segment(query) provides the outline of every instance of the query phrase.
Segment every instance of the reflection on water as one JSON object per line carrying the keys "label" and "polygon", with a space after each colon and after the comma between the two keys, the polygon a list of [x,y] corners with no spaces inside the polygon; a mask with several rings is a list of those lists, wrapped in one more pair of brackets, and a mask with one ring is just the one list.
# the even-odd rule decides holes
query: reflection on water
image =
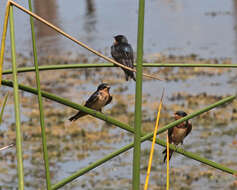
{"label": "reflection on water", "polygon": [[96,18],[96,9],[94,0],[86,0],[86,13],[84,17],[85,18],[84,25],[85,30],[87,33],[86,37],[88,42],[90,42],[94,40],[95,38],[96,26],[97,21]]}
{"label": "reflection on water", "polygon": [[87,13],[88,15],[92,15],[95,11],[95,7],[94,0],[86,0],[86,5]]}
{"label": "reflection on water", "polygon": [[[53,47],[55,53],[59,51],[57,43],[58,43],[59,38],[57,38],[58,33],[43,23],[38,21],[35,22],[36,28],[36,36],[39,43],[37,43],[37,47],[39,51],[39,52],[44,54],[48,51],[46,47]],[[35,13],[51,23],[57,26],[58,27],[60,27],[58,20],[58,13],[57,8],[58,4],[56,0],[37,0],[35,1],[34,2],[34,9]]]}
{"label": "reflection on water", "polygon": [[[42,55],[50,55],[65,52],[65,48],[64,43],[69,41],[62,40],[62,36],[46,25],[36,20],[36,34],[38,42],[37,44],[38,50]],[[59,14],[58,8],[60,5],[58,1],[54,0],[37,0],[34,4],[34,9],[35,13],[56,26],[64,30],[63,26],[65,25],[64,21],[61,18]],[[96,15],[96,8],[94,0],[86,0],[85,5],[83,19],[83,29],[85,33],[85,42],[92,42],[96,38],[95,34],[96,30],[96,22],[97,24]],[[80,15],[81,11],[78,9],[76,13]],[[82,22],[76,22],[73,24],[77,25]],[[73,2],[70,4],[74,6]],[[70,34],[72,32],[67,32]],[[70,14],[71,13],[65,13]],[[81,29],[80,32],[81,34]]]}
{"label": "reflection on water", "polygon": [[[35,13],[42,17],[46,20],[52,23],[57,26],[60,24],[57,21],[57,16],[58,18],[57,11],[57,5],[56,0],[39,0],[34,2],[34,7]],[[46,37],[53,36],[58,33],[53,30],[44,24],[40,22],[36,22],[37,32],[37,38],[42,38]]]}

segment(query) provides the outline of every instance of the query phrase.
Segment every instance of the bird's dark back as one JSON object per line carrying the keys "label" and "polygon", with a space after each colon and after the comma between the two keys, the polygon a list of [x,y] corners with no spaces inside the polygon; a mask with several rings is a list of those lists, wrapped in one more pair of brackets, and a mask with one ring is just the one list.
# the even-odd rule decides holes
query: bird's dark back
{"label": "bird's dark back", "polygon": [[131,45],[127,43],[118,43],[118,44],[111,46],[111,53],[112,57],[116,60],[121,59],[133,59],[133,50]]}

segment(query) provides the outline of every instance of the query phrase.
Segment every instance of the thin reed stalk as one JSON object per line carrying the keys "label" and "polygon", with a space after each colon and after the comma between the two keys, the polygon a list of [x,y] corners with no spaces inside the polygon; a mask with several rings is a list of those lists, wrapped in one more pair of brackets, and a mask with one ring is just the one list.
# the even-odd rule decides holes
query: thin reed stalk
{"label": "thin reed stalk", "polygon": [[20,111],[20,106],[19,97],[18,86],[17,71],[16,58],[15,43],[14,24],[13,12],[13,8],[14,7],[10,6],[10,36],[11,42],[12,62],[13,78],[14,98],[15,117],[16,127],[16,142],[17,156],[17,160],[18,180],[18,186],[19,190],[23,190],[24,188],[24,175],[23,166],[22,147],[22,137],[21,130]]}
{"label": "thin reed stalk", "polygon": [[167,164],[167,168],[166,183],[166,190],[169,190],[169,137],[168,132],[167,130],[166,144],[167,145],[166,148],[167,152],[166,157]]}
{"label": "thin reed stalk", "polygon": [[145,0],[139,0],[138,16],[138,20],[137,41],[137,60],[136,71],[137,69],[136,76],[136,83],[135,104],[135,108],[134,129],[134,139],[133,160],[133,164],[132,185],[132,190],[136,190],[140,189],[140,162],[141,156],[140,158],[141,148],[141,138],[140,140],[141,135],[142,105],[142,73],[143,53],[144,29],[144,20],[145,4]]}
{"label": "thin reed stalk", "polygon": [[[85,68],[90,68],[117,67],[116,65],[109,63],[80,63],[78,64],[71,64],[53,65],[39,66],[39,70],[41,71],[54,70],[66,69]],[[192,64],[188,63],[184,64],[172,63],[143,63],[143,67],[199,67],[218,68],[237,68],[237,64]],[[35,71],[35,68],[33,67],[26,67],[22,68],[18,68],[18,73],[25,72],[30,72]],[[3,75],[10,74],[12,74],[12,70],[9,69],[2,72]]]}
{"label": "thin reed stalk", "polygon": [[2,103],[0,115],[0,124],[1,124],[3,117],[3,115],[6,104],[9,94],[10,93],[7,93],[4,98],[3,102]]}
{"label": "thin reed stalk", "polygon": [[158,109],[157,115],[156,122],[153,135],[151,148],[150,153],[148,165],[146,179],[144,187],[144,190],[147,190],[148,186],[150,173],[152,162],[153,155],[154,151],[154,147],[156,139],[156,135],[154,134],[156,134],[158,129],[160,116],[162,105],[164,93],[164,91],[163,89],[162,95]]}
{"label": "thin reed stalk", "polygon": [[[43,104],[41,91],[40,80],[39,70],[37,54],[36,45],[35,35],[33,18],[31,15],[30,17],[31,32],[32,38],[32,44],[34,59],[35,70],[36,76],[35,74],[36,79],[37,87],[38,100],[40,116],[41,134],[43,148],[43,152],[44,164],[45,168],[46,182],[47,190],[50,190],[51,188],[50,172],[49,167],[48,152],[47,147],[47,143],[45,127],[44,113],[44,109]],[[31,0],[28,0],[29,10],[32,11],[32,5]]]}

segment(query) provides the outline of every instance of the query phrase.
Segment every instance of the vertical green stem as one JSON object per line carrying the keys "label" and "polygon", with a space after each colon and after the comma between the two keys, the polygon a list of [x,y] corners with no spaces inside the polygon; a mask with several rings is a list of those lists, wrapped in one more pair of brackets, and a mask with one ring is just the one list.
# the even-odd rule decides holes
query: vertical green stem
{"label": "vertical green stem", "polygon": [[[45,167],[46,182],[47,188],[48,190],[51,189],[50,173],[49,168],[48,154],[47,145],[46,134],[45,129],[44,114],[44,110],[43,106],[41,89],[40,84],[40,80],[39,71],[37,54],[35,36],[34,25],[33,18],[31,15],[30,17],[31,30],[32,38],[32,44],[33,48],[34,62],[36,75],[36,79],[38,96],[38,100],[40,115],[41,133],[42,138],[43,150],[44,163]],[[32,11],[32,5],[31,0],[28,0],[29,8],[30,11]]]}
{"label": "vertical green stem", "polygon": [[136,78],[136,86],[135,107],[135,126],[134,141],[133,162],[133,190],[139,190],[140,188],[140,166],[141,138],[141,122],[142,116],[141,112],[142,108],[142,73],[143,53],[143,46],[144,26],[144,18],[145,0],[139,0],[139,10],[138,19],[137,50],[137,62],[136,71],[137,69]]}
{"label": "vertical green stem", "polygon": [[18,180],[18,188],[19,190],[23,190],[24,188],[24,174],[23,167],[22,148],[22,139],[20,121],[20,112],[19,99],[18,84],[17,73],[16,58],[15,43],[14,24],[13,12],[13,8],[14,7],[10,6],[10,36],[11,42],[12,62],[13,77],[14,97],[14,102],[15,112],[16,132],[16,142],[17,156],[17,160]]}

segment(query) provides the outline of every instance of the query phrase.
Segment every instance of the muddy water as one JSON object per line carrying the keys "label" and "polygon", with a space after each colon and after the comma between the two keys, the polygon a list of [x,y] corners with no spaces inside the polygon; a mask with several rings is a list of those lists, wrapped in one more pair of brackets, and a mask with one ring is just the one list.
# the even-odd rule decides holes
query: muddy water
{"label": "muddy water", "polygon": [[[157,1],[153,0],[146,3],[145,37],[144,52],[147,60],[155,61],[164,55],[173,55],[182,56],[192,54],[197,54],[201,58],[209,59],[214,58],[221,62],[224,58],[230,58],[234,63],[236,59],[236,2],[218,0],[214,2],[181,0]],[[48,143],[52,180],[53,184],[87,165],[129,143],[134,139],[132,135],[120,129],[88,116],[77,122],[69,123],[67,119],[76,111],[53,102],[44,100],[45,109]],[[109,56],[109,48],[113,41],[112,37],[119,32],[128,36],[130,42],[136,50],[137,8],[137,1],[133,0],[129,1],[122,0],[82,1],[49,1],[34,1],[34,11],[73,36]],[[162,82],[146,80],[143,85],[143,130],[152,131],[155,121],[155,115],[157,108],[157,102],[161,94],[161,89],[165,87],[166,93],[161,122],[161,127],[173,120],[172,115],[175,110],[182,109],[190,113],[228,95],[232,95],[237,93],[236,69],[231,70],[225,69],[221,71],[217,69],[176,69],[162,70],[160,75],[168,81]],[[105,113],[133,126],[134,97],[135,85],[132,81],[125,82],[121,70],[116,68],[110,69],[97,69],[51,72],[41,72],[42,89],[52,92],[76,102],[83,103],[100,82],[105,81],[112,84],[113,103],[105,109]],[[191,134],[185,141],[183,147],[188,150],[237,170],[236,156],[237,120],[235,109],[237,105],[236,100],[235,102],[192,120],[194,128]],[[24,133],[23,138],[25,177],[27,189],[44,189],[44,175],[37,101],[36,97],[25,93],[21,93],[21,116]],[[171,189],[193,189],[235,189],[234,182],[235,178],[177,154],[175,154],[171,163]],[[131,189],[132,163],[132,151],[129,151],[97,168],[66,186],[65,189]],[[82,54],[87,56],[87,61],[94,60],[95,56],[89,53],[43,25],[36,22],[38,52],[43,64],[52,63],[79,63],[82,59],[77,59]],[[29,18],[19,11],[15,11],[17,52],[24,55],[18,57],[19,64],[31,65],[31,43]],[[15,149],[0,153],[0,186],[4,189],[13,189],[17,187]],[[162,149],[157,145],[150,180],[150,189],[165,189],[165,175],[166,171],[161,154]],[[6,118],[0,129],[2,140],[1,145],[13,140],[15,135],[12,94],[6,109]],[[141,183],[144,183],[150,143],[143,143],[142,148],[142,159],[141,166],[142,170]],[[21,82],[31,86],[35,86],[33,74],[21,74],[19,78]],[[0,23],[2,27],[5,0],[1,0],[0,7]],[[10,57],[10,48],[8,35],[6,57]],[[26,7],[28,1],[16,1]],[[155,75],[159,69],[147,69]],[[10,67],[10,63],[6,60],[5,67]],[[4,88],[1,92],[7,92],[10,88]]]}

